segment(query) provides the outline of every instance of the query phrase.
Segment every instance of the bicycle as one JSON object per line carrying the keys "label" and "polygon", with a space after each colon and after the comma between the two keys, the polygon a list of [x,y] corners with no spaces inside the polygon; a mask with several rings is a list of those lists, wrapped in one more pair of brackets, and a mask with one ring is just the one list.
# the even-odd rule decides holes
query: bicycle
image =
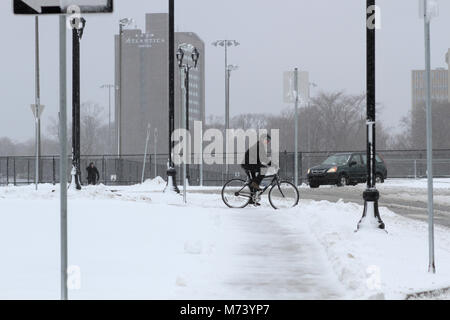
{"label": "bicycle", "polygon": [[268,195],[269,201],[271,205],[275,210],[292,208],[298,205],[299,201],[299,192],[297,187],[289,181],[279,179],[278,171],[276,174],[267,176],[264,178],[272,178],[271,183],[266,186],[265,185],[261,191],[256,191],[250,187],[251,181],[251,177],[248,171],[246,170],[247,180],[240,179],[238,178],[229,180],[222,188],[222,201],[230,208],[246,208],[252,200],[255,206],[258,206],[258,201],[260,201],[262,195],[270,188]]}

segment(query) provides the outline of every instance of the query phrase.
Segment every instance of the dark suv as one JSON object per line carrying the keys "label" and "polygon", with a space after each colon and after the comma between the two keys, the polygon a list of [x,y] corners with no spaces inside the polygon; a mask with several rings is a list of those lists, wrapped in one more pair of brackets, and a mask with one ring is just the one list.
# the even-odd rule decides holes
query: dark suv
{"label": "dark suv", "polygon": [[[317,188],[321,185],[335,185],[339,186],[352,185],[356,185],[360,183],[366,182],[367,172],[367,157],[366,153],[340,153],[331,156],[324,161],[321,165],[308,169],[307,179],[311,188]],[[387,176],[387,171],[386,166],[382,158],[378,155],[376,155],[376,183],[383,183]]]}

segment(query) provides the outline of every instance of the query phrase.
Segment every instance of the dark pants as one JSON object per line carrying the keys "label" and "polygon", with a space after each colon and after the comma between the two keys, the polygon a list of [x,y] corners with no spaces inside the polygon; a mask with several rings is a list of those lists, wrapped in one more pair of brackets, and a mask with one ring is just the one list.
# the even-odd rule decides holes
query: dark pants
{"label": "dark pants", "polygon": [[265,176],[261,174],[261,168],[265,167],[264,166],[255,164],[256,165],[242,165],[241,167],[246,171],[247,171],[250,177],[252,182],[254,182],[259,186],[264,178]]}
{"label": "dark pants", "polygon": [[97,177],[93,176],[95,177],[88,177],[88,184],[91,185],[96,185],[97,183]]}

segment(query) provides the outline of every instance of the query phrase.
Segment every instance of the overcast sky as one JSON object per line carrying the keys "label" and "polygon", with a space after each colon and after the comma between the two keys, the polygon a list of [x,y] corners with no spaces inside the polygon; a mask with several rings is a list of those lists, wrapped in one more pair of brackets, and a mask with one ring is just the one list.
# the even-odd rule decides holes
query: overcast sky
{"label": "overcast sky", "polygon": [[[282,100],[282,72],[297,67],[310,72],[310,80],[318,85],[312,96],[320,90],[329,91],[344,90],[352,95],[365,92],[365,0],[281,0],[277,1],[257,0],[192,0],[188,1],[176,1],[176,23],[178,31],[194,31],[207,43],[206,62],[206,114],[223,115],[224,103],[224,50],[210,46],[215,39],[228,38],[238,40],[242,46],[230,50],[229,62],[241,66],[232,76],[231,114],[261,112],[276,113],[287,107]],[[382,27],[377,33],[377,101],[383,105],[381,120],[394,130],[411,105],[411,69],[424,69],[423,20],[418,18],[418,0],[378,0],[377,4],[381,7]],[[13,16],[11,0],[1,0],[0,5],[0,26],[2,30],[0,60],[0,137],[9,136],[15,140],[22,141],[33,137],[34,124],[29,105],[34,102],[34,19],[30,16]],[[107,92],[98,88],[103,84],[113,82],[113,34],[117,33],[119,17],[133,17],[139,28],[144,28],[145,13],[158,12],[167,12],[167,0],[115,0],[115,13],[89,16],[82,44],[82,101],[94,101],[107,107]],[[41,102],[47,106],[43,116],[43,130],[47,127],[49,118],[58,116],[58,19],[54,16],[41,17]],[[446,67],[445,54],[450,46],[450,1],[440,0],[440,16],[432,23],[432,67]],[[68,55],[69,69],[72,61]],[[71,86],[69,77],[69,95]]]}

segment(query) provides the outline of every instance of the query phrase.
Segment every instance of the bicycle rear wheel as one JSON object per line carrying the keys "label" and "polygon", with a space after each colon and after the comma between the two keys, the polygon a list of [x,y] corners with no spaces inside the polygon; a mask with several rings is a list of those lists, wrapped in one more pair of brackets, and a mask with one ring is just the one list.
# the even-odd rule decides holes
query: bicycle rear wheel
{"label": "bicycle rear wheel", "polygon": [[250,188],[244,180],[238,179],[234,179],[227,182],[224,186],[222,190],[222,199],[225,204],[230,208],[244,208],[248,205],[250,201],[252,196]]}
{"label": "bicycle rear wheel", "polygon": [[271,189],[269,193],[269,199],[271,206],[275,209],[287,209],[292,208],[298,205],[299,199],[299,192],[297,188],[291,183],[287,181],[280,181],[279,183],[274,185]]}

